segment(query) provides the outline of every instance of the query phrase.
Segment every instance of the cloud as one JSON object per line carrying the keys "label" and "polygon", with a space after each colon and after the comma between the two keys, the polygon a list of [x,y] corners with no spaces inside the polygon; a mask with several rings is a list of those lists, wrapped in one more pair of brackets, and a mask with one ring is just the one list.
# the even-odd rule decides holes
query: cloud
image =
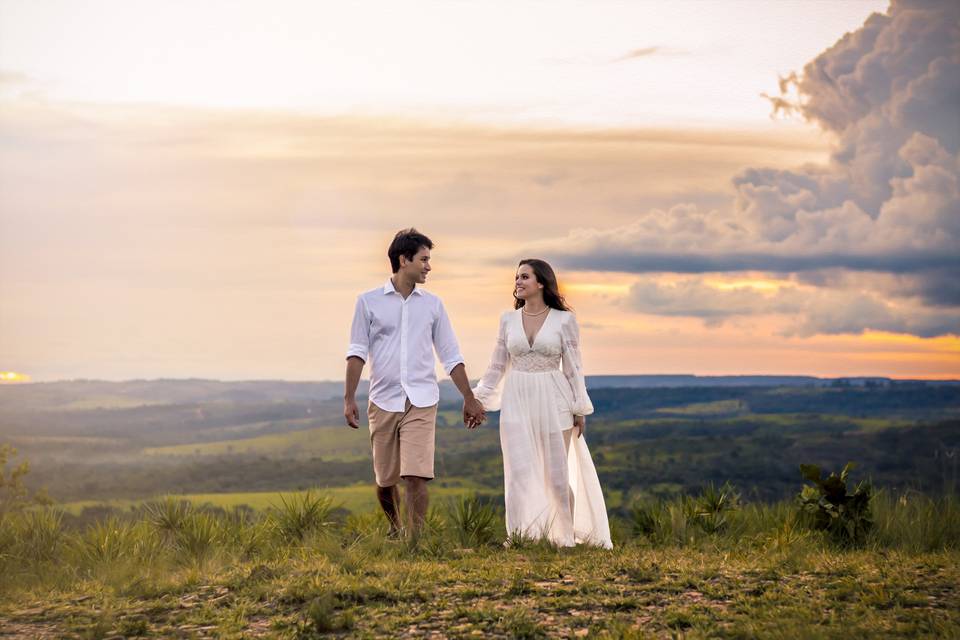
{"label": "cloud", "polygon": [[[802,73],[781,78],[781,96],[773,100],[774,111],[793,110],[833,135],[836,141],[829,163],[783,170],[761,166],[740,171],[731,179],[737,195],[728,206],[706,210],[690,203],[646,211],[627,225],[581,229],[564,238],[544,242],[535,249],[569,268],[643,273],[658,272],[702,273],[735,271],[812,272],[833,268],[881,274],[909,274],[896,289],[873,290],[871,299],[891,295],[917,299],[934,307],[951,309],[960,304],[960,295],[948,274],[960,272],[960,26],[960,3],[895,0],[886,14],[872,14],[860,29],[848,34],[805,66]],[[917,325],[891,312],[889,324],[919,335],[940,330]],[[785,94],[795,87],[798,98],[789,100]],[[845,323],[828,322],[825,331]]]}
{"label": "cloud", "polygon": [[663,56],[675,56],[688,54],[689,52],[685,50],[660,46],[650,46],[648,47],[637,48],[611,60],[615,63],[622,62],[650,57],[654,55]]}
{"label": "cloud", "polygon": [[31,84],[32,80],[28,75],[20,72],[5,70],[0,70],[0,86]]}
{"label": "cloud", "polygon": [[8,69],[0,69],[0,100],[21,100],[36,101],[45,99],[45,95],[42,84],[35,78],[27,74],[21,72]]}
{"label": "cloud", "polygon": [[656,53],[662,48],[658,46],[648,47],[635,49],[615,59],[615,61],[623,61],[640,58],[647,57]]}
{"label": "cloud", "polygon": [[701,318],[707,326],[718,326],[735,317],[763,315],[787,315],[791,319],[781,333],[788,336],[807,337],[818,334],[857,334],[867,330],[907,333],[927,338],[955,334],[960,326],[960,308],[943,313],[929,309],[918,310],[911,305],[895,304],[871,292],[789,286],[770,291],[763,291],[747,286],[725,289],[710,286],[696,277],[673,283],[660,283],[653,279],[643,279],[632,285],[624,302],[629,308],[645,313],[664,316]]}

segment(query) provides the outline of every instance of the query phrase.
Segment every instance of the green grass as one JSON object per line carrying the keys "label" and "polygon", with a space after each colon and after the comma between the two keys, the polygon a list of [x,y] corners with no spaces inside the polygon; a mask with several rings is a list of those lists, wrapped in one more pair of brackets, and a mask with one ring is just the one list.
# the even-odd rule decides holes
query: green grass
{"label": "green grass", "polygon": [[[281,492],[270,491],[264,492],[210,493],[184,494],[174,496],[197,506],[207,505],[227,509],[246,506],[259,511],[279,507],[282,503],[282,498],[290,499],[302,496],[307,491]],[[322,488],[322,492],[333,500],[334,504],[354,513],[360,513],[378,509],[374,487],[368,483],[341,487]],[[436,481],[429,484],[429,493],[431,500],[443,501],[473,494],[492,495],[490,490],[468,482],[459,482]],[[87,500],[66,503],[59,505],[60,509],[73,515],[80,515],[85,508],[106,507],[122,511],[128,511],[149,501],[146,500]]]}
{"label": "green grass", "polygon": [[370,447],[368,430],[364,428],[354,430],[341,426],[336,427],[324,427],[246,438],[233,439],[204,443],[197,443],[145,448],[142,452],[148,456],[220,456],[232,454],[252,454],[274,456],[281,455],[294,458],[314,456],[322,456],[344,461],[364,459],[368,458]]}
{"label": "green grass", "polygon": [[687,416],[704,416],[734,414],[748,414],[749,410],[745,403],[739,400],[730,399],[710,402],[693,403],[677,407],[668,407],[656,409],[658,413]]}
{"label": "green grass", "polygon": [[729,525],[712,531],[692,525],[681,501],[662,502],[654,513],[656,535],[632,532],[627,522],[614,520],[615,548],[611,551],[590,548],[558,549],[538,541],[504,550],[501,518],[491,517],[482,504],[437,505],[429,517],[430,529],[417,540],[388,540],[382,516],[372,513],[331,521],[330,498],[318,494],[309,499],[288,501],[285,513],[215,515],[167,501],[155,504],[141,519],[109,519],[80,531],[62,530],[54,511],[0,520],[0,632],[19,637],[179,636],[308,638],[330,633],[361,637],[419,637],[438,632],[449,637],[561,638],[724,637],[728,638],[957,637],[960,631],[960,502],[954,497],[935,500],[918,495],[882,496],[873,504],[877,526],[862,548],[835,548],[823,535],[799,527],[792,503],[748,504],[728,511]]}

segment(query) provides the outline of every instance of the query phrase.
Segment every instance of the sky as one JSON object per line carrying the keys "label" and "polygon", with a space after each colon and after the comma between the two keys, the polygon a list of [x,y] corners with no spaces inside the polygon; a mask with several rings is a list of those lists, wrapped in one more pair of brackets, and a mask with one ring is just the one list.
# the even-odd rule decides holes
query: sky
{"label": "sky", "polygon": [[327,380],[341,378],[354,297],[389,277],[386,248],[397,229],[415,225],[436,243],[427,288],[443,297],[473,378],[480,376],[489,361],[500,311],[509,307],[516,261],[527,256],[550,260],[580,321],[587,374],[740,374],[879,375],[900,378],[960,378],[960,38],[958,9],[951,2],[417,2],[405,3],[0,1],[0,369],[37,380],[179,378]]}

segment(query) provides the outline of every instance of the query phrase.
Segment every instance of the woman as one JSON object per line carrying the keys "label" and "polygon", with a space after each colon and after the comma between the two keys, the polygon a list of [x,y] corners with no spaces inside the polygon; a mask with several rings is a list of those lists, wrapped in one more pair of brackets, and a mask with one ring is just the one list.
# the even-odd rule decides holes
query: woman
{"label": "woman", "polygon": [[498,339],[489,368],[474,391],[487,411],[500,410],[500,432],[504,469],[507,534],[546,538],[560,546],[572,546],[581,542],[612,548],[608,520],[598,478],[583,435],[586,416],[594,411],[586,390],[579,348],[579,333],[576,319],[559,292],[556,277],[548,262],[527,258],[519,263],[515,281],[515,309],[501,315]]}

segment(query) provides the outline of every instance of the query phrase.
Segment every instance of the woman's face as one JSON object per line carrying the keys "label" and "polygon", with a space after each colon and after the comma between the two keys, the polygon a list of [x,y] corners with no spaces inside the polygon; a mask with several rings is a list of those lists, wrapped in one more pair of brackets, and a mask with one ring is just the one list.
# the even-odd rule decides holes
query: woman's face
{"label": "woman's face", "polygon": [[524,264],[519,267],[516,274],[515,283],[515,295],[517,299],[528,300],[542,296],[543,285],[537,282],[535,274],[530,265]]}

